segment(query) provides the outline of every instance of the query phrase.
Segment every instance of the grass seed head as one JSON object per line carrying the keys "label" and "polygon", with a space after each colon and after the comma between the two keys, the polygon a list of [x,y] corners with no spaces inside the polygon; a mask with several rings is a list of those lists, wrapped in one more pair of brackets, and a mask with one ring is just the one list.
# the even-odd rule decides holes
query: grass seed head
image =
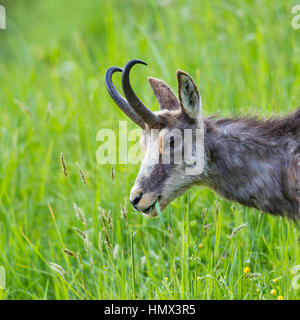
{"label": "grass seed head", "polygon": [[63,172],[65,177],[68,175],[67,170],[66,164],[63,154],[63,152],[60,153],[60,158],[62,166]]}
{"label": "grass seed head", "polygon": [[61,276],[64,277],[64,275],[66,272],[63,267],[55,263],[49,263],[50,268]]}
{"label": "grass seed head", "polygon": [[247,223],[243,224],[234,229],[229,237],[231,239],[235,237],[241,229],[242,229],[247,226]]}
{"label": "grass seed head", "polygon": [[87,221],[83,212],[74,202],[73,205],[76,215],[78,219],[79,220],[81,221],[85,229],[87,229]]}
{"label": "grass seed head", "polygon": [[127,228],[128,224],[127,218],[128,212],[127,202],[125,199],[124,204],[125,205],[121,204],[121,219],[123,219],[125,223],[125,224]]}
{"label": "grass seed head", "polygon": [[90,244],[87,233],[86,232],[86,236],[84,240],[84,247],[86,252],[88,253],[89,252]]}
{"label": "grass seed head", "polygon": [[115,171],[113,166],[111,166],[111,174],[112,184],[114,181],[115,175]]}
{"label": "grass seed head", "polygon": [[108,234],[106,228],[101,229],[103,230],[104,238],[105,236],[105,241],[108,247],[111,248],[112,248],[111,242],[110,242]]}
{"label": "grass seed head", "polygon": [[76,162],[76,165],[78,169],[82,180],[85,185],[87,184],[86,181],[85,175],[78,162]]}
{"label": "grass seed head", "polygon": [[108,211],[107,211],[99,206],[98,208],[99,214],[99,216],[103,223],[103,226],[111,228],[112,226],[112,219],[110,210]]}
{"label": "grass seed head", "polygon": [[85,232],[80,229],[76,227],[72,227],[73,230],[84,240],[85,240],[87,236]]}
{"label": "grass seed head", "polygon": [[76,254],[72,251],[66,248],[62,249],[61,249],[63,253],[64,253],[70,256],[75,257],[76,257]]}

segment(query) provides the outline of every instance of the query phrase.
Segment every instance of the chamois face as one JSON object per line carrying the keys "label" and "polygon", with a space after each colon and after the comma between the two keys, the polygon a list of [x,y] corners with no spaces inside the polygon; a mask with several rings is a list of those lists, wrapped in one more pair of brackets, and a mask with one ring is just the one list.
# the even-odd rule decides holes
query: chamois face
{"label": "chamois face", "polygon": [[[148,79],[160,106],[160,111],[155,113],[150,110],[141,102],[132,89],[129,79],[130,70],[136,64],[147,64],[141,60],[134,59],[128,62],[123,69],[119,67],[112,67],[107,70],[105,76],[105,82],[108,92],[114,101],[127,116],[143,129],[141,144],[145,154],[140,170],[130,194],[130,202],[136,210],[152,216],[157,214],[155,207],[157,200],[162,211],[173,199],[179,196],[192,185],[195,181],[199,181],[199,177],[203,170],[203,161],[198,161],[204,159],[203,122],[201,114],[201,107],[200,96],[195,84],[189,75],[181,71],[177,72],[179,100],[167,84],[160,80],[152,78]],[[117,91],[112,81],[112,75],[116,72],[122,72],[122,87],[126,100]]]}
{"label": "chamois face", "polygon": [[187,174],[187,170],[193,161],[188,160],[186,147],[189,146],[191,150],[195,150],[197,140],[191,137],[195,137],[195,131],[203,128],[201,114],[200,97],[196,86],[193,81],[186,73],[180,71],[176,73],[178,80],[179,102],[172,90],[162,81],[157,79],[149,78],[150,84],[156,96],[160,106],[160,111],[155,113],[158,119],[158,124],[153,128],[144,128],[141,140],[141,147],[145,154],[140,170],[130,194],[130,201],[134,208],[139,211],[150,216],[158,215],[154,206],[158,200],[161,211],[173,200],[184,193],[195,181],[199,174]]}

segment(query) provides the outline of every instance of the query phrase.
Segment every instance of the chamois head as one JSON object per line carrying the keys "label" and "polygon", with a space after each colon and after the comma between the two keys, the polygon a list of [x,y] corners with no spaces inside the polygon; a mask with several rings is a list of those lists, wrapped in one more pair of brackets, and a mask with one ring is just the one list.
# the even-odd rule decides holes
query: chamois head
{"label": "chamois head", "polygon": [[[195,158],[193,158],[196,149],[196,132],[200,132],[200,137],[203,127],[203,121],[201,113],[201,99],[197,88],[191,77],[183,71],[177,71],[179,101],[168,85],[161,80],[153,78],[148,79],[158,101],[160,110],[154,113],[141,102],[134,92],[130,84],[129,75],[131,68],[136,64],[147,64],[140,60],[132,60],[127,63],[124,68],[112,67],[107,70],[105,77],[106,88],[114,101],[127,116],[143,129],[143,134],[141,140],[141,147],[145,154],[140,170],[130,194],[130,201],[135,209],[153,217],[157,213],[155,207],[157,200],[162,210],[173,200],[182,194],[198,180],[201,169],[192,174],[187,174],[187,170],[195,168]],[[126,99],[119,94],[113,84],[112,75],[116,72],[122,72],[122,86]],[[193,159],[188,158],[189,149]],[[203,147],[203,138],[199,143]]]}

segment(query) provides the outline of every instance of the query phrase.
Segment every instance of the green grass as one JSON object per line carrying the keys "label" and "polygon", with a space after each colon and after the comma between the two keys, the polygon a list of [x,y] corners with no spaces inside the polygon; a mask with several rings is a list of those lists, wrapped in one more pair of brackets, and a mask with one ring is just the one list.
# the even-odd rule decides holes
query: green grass
{"label": "green grass", "polygon": [[[96,141],[97,131],[102,128],[118,129],[118,121],[127,119],[115,106],[106,92],[103,79],[106,68],[113,65],[123,66],[131,58],[140,58],[148,62],[148,67],[137,66],[131,79],[139,96],[154,110],[158,106],[147,82],[147,76],[161,77],[176,89],[175,69],[183,69],[193,76],[200,88],[205,116],[219,112],[223,116],[254,113],[263,117],[290,112],[300,104],[300,30],[293,30],[291,25],[293,1],[153,1],[89,1],[69,0],[1,1],[7,8],[8,30],[0,30],[0,261],[6,270],[6,290],[0,290],[1,299],[276,299],[280,294],[286,299],[300,299],[300,291],[292,288],[292,268],[300,263],[298,226],[286,219],[278,218],[219,199],[207,188],[194,188],[169,206],[164,213],[164,221],[144,218],[127,205],[128,194],[138,171],[139,165],[118,165],[114,167],[116,175],[112,184],[110,165],[97,165],[96,152],[101,143]],[[85,213],[86,226],[76,217],[73,202]],[[66,159],[68,177],[63,176],[60,160],[61,151]],[[242,271],[246,266],[258,276],[251,279]],[[86,177],[86,186],[82,181],[76,163],[77,161]],[[248,224],[230,239],[233,230],[246,223]],[[75,256],[64,253],[62,249],[71,250]],[[125,214],[127,218],[121,218],[121,205]],[[276,296],[270,294],[270,289],[276,289]]]}

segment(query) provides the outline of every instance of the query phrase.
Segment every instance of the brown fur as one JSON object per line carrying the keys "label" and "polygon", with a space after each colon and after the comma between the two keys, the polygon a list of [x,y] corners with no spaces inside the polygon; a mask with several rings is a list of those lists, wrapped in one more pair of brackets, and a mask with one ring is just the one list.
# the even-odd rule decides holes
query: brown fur
{"label": "brown fur", "polygon": [[162,80],[149,77],[148,79],[150,84],[157,99],[161,110],[167,109],[168,110],[174,110],[179,109],[179,104],[177,99],[174,93],[170,87],[164,82]]}

